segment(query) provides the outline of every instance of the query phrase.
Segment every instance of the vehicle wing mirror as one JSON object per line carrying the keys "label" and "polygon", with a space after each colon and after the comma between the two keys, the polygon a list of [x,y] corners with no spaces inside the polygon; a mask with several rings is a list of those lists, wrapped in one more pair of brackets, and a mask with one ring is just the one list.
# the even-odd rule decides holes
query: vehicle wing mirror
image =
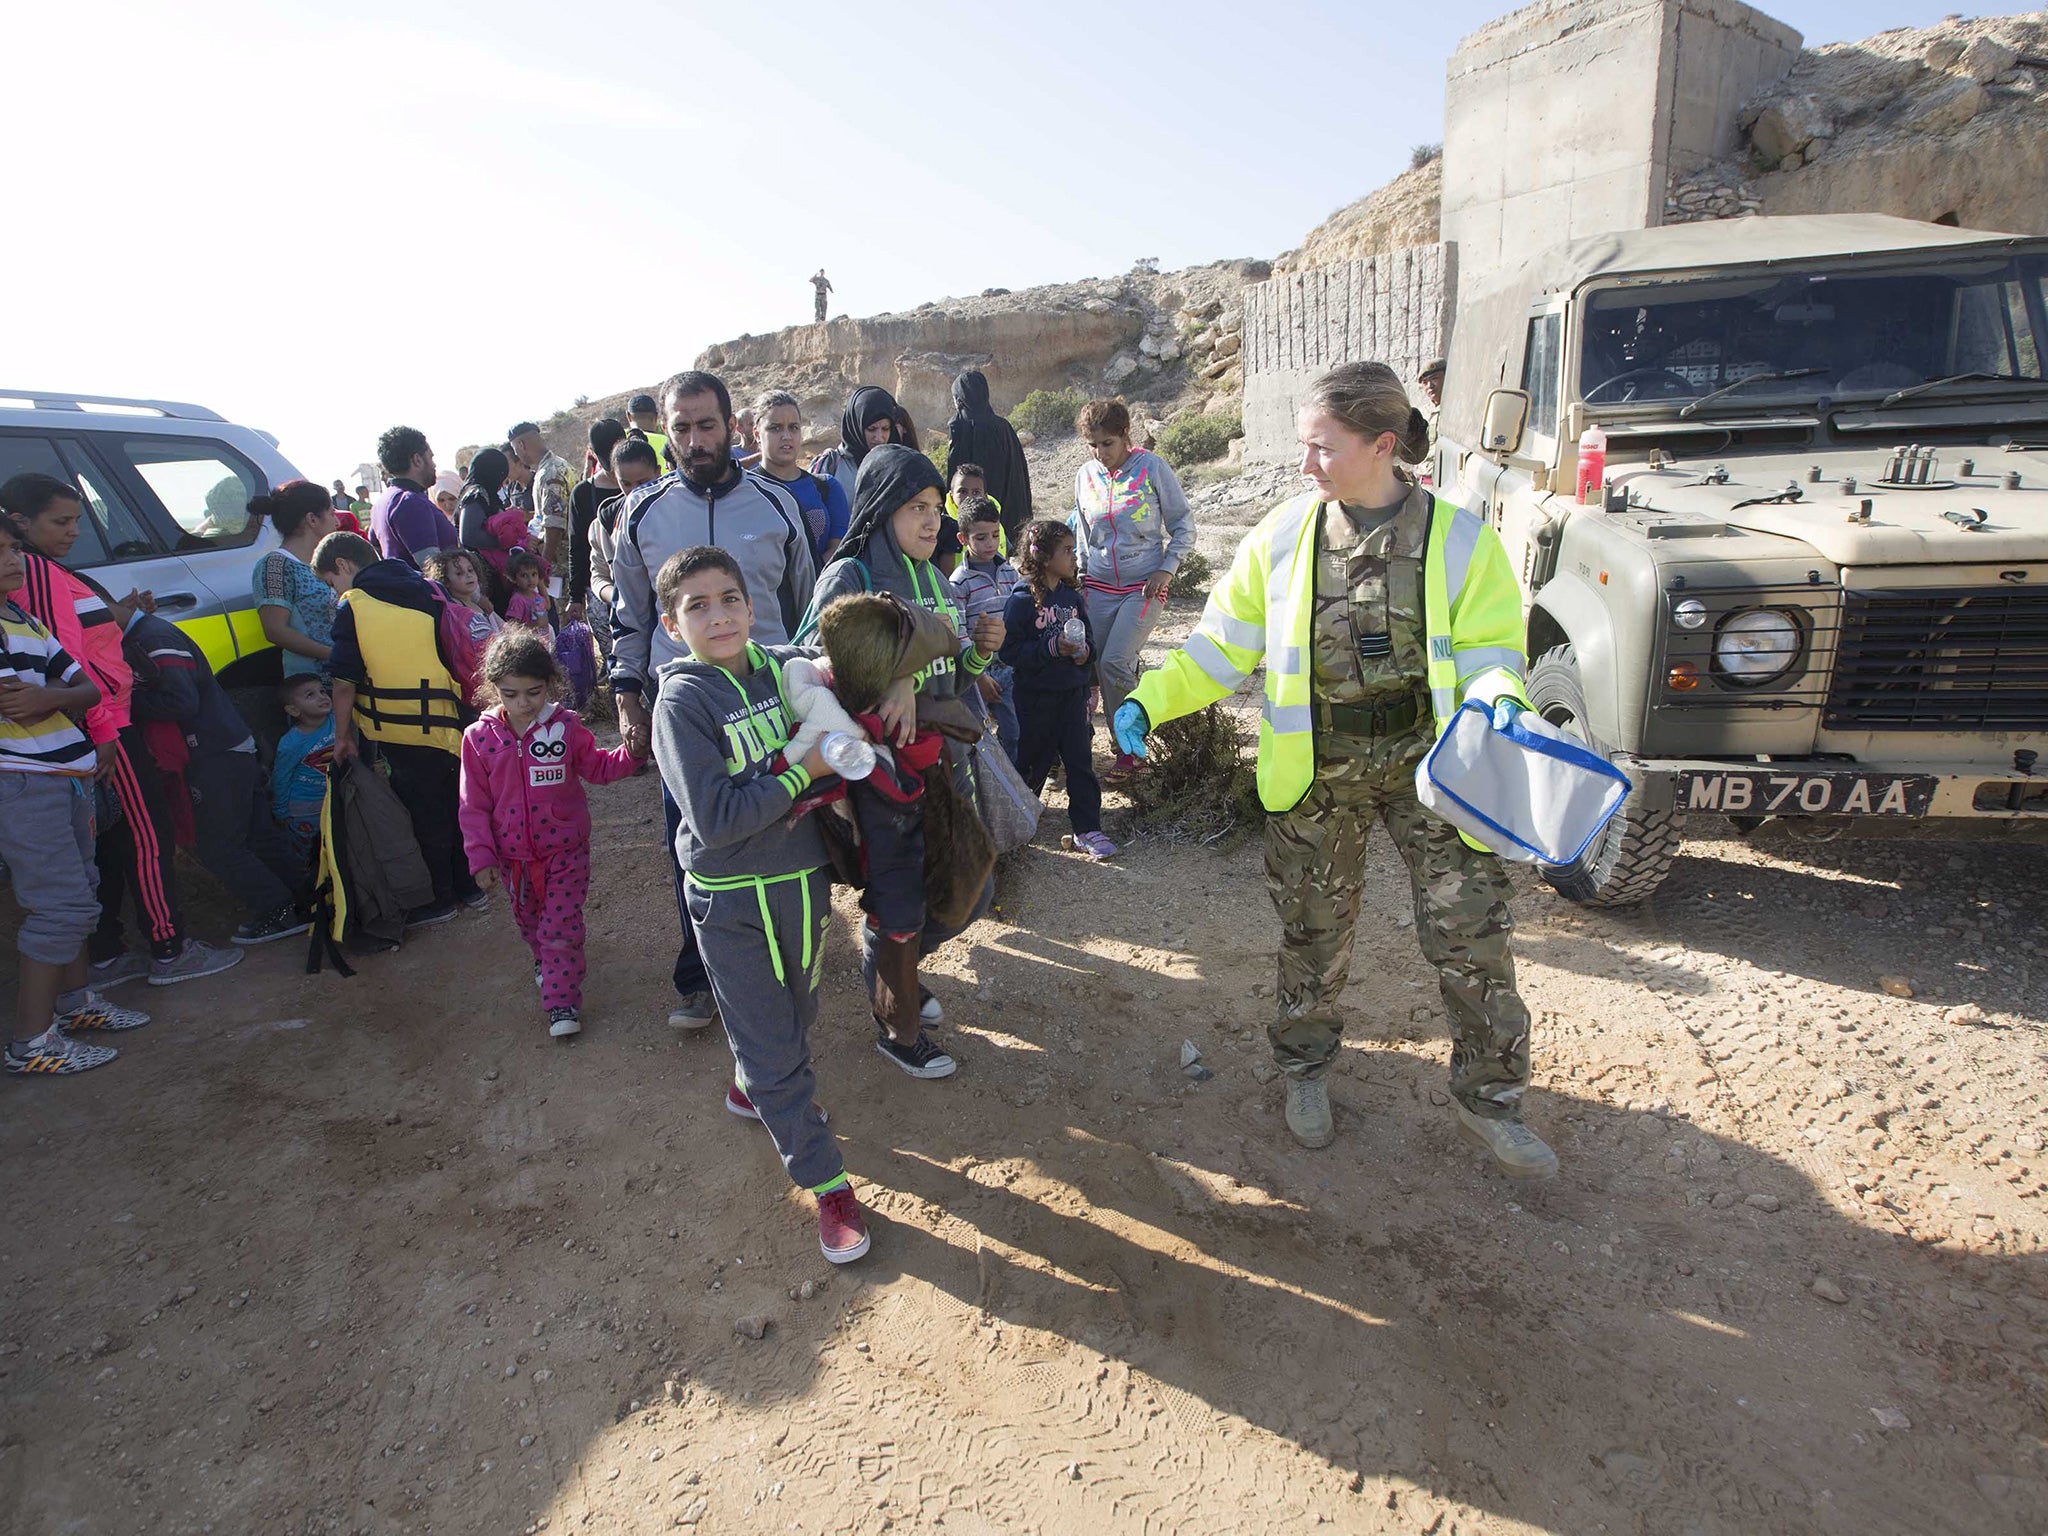
{"label": "vehicle wing mirror", "polygon": [[1525,390],[1495,389],[1489,394],[1484,411],[1481,442],[1483,451],[1489,454],[1512,455],[1520,449],[1526,432],[1531,397]]}

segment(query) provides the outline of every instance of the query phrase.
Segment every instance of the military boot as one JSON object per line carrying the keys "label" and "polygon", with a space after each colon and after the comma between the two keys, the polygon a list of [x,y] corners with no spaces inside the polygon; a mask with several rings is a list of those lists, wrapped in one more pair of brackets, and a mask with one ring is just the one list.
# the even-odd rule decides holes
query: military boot
{"label": "military boot", "polygon": [[1489,1151],[1509,1177],[1526,1180],[1542,1180],[1555,1176],[1559,1161],[1554,1152],[1539,1136],[1516,1119],[1491,1118],[1477,1115],[1460,1102],[1454,1106],[1465,1135]]}
{"label": "military boot", "polygon": [[1285,1117],[1289,1130],[1300,1144],[1313,1150],[1327,1147],[1334,1139],[1332,1113],[1326,1085],[1322,1078],[1291,1075],[1287,1078]]}

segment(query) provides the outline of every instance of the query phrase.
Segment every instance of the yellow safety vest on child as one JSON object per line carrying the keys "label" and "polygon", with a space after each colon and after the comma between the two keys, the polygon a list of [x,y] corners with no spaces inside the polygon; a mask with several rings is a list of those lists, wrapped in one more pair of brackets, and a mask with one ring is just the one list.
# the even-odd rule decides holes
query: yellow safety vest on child
{"label": "yellow safety vest on child", "polygon": [[369,683],[357,686],[354,713],[356,728],[366,737],[396,745],[428,745],[459,756],[462,727],[460,690],[441,657],[436,619],[425,611],[380,600],[353,587],[339,598],[353,613],[357,641]]}

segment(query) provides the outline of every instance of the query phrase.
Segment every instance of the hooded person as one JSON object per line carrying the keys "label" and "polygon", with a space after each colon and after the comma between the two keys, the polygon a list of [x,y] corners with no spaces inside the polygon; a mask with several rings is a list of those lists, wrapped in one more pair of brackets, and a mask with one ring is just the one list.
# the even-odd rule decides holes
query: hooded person
{"label": "hooded person", "polygon": [[[841,416],[841,445],[827,450],[812,462],[811,472],[835,478],[845,492],[850,505],[854,500],[858,470],[873,447],[902,441],[896,422],[898,407],[893,395],[880,387],[863,385],[854,389]],[[886,432],[879,430],[886,423]]]}
{"label": "hooded person", "polygon": [[500,449],[488,447],[478,450],[470,462],[467,479],[460,494],[457,523],[459,544],[483,558],[493,611],[502,612],[512,591],[503,570],[510,550],[491,529],[491,521],[507,513],[500,496],[510,471],[510,458]]}
{"label": "hooded person", "polygon": [[[945,484],[930,459],[908,447],[886,443],[865,453],[856,479],[853,516],[838,555],[819,578],[812,604],[798,632],[798,644],[815,644],[822,612],[840,597],[865,592],[886,593],[944,619],[958,637],[964,626],[962,610],[951,586],[931,562],[940,531]],[[873,921],[863,925],[863,974],[882,1036],[882,1051],[914,1077],[950,1075],[954,1065],[921,1028],[942,1018],[942,1009],[918,981],[919,961],[985,913],[994,891],[990,875],[964,923],[940,923],[927,912],[925,924],[886,932]],[[963,675],[971,682],[988,668],[1003,640],[1001,620],[990,614],[976,621],[971,633],[919,671],[915,679],[922,713],[961,696]],[[975,804],[971,767],[964,748],[950,741],[945,751],[952,786],[967,807]],[[852,424],[860,392],[848,408]]]}
{"label": "hooded person", "polygon": [[1007,419],[992,410],[988,381],[980,370],[966,370],[953,379],[952,394],[957,409],[949,424],[949,463],[982,465],[986,491],[1000,505],[1005,536],[1009,546],[1015,548],[1022,529],[1032,518],[1032,493],[1028,466],[1019,437]]}

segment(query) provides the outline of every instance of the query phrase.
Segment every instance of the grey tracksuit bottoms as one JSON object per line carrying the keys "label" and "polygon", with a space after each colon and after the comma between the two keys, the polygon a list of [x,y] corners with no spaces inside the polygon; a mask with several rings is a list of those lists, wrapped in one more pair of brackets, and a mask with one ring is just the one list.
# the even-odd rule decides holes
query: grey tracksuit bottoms
{"label": "grey tracksuit bottoms", "polygon": [[794,1184],[812,1191],[834,1182],[845,1172],[840,1149],[814,1104],[815,1080],[808,1048],[808,1031],[816,1017],[823,943],[831,909],[829,878],[821,869],[777,878],[726,877],[712,888],[686,876],[686,897],[700,952],[735,1061],[739,1086],[756,1107]]}

